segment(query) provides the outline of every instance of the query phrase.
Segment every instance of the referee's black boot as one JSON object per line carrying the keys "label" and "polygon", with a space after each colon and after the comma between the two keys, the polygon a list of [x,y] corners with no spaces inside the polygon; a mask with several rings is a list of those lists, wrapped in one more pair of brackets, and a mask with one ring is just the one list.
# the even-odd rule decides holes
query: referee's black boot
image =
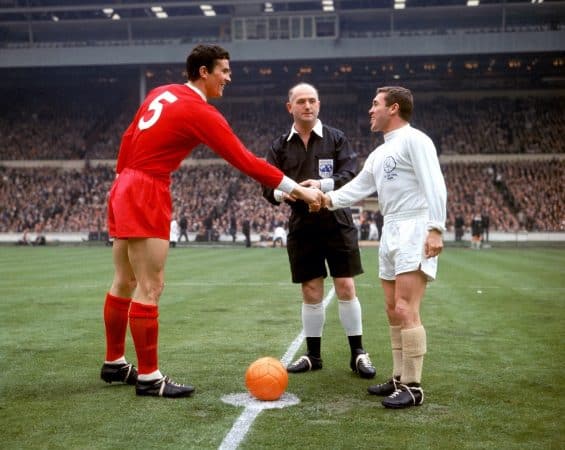
{"label": "referee's black boot", "polygon": [[138,373],[136,369],[133,365],[129,363],[125,363],[113,364],[104,363],[101,369],[100,378],[107,383],[118,382],[126,383],[130,385],[135,385],[137,381]]}
{"label": "referee's black boot", "polygon": [[300,373],[304,372],[317,370],[322,369],[322,359],[307,354],[302,356],[287,367],[287,372],[292,373]]}
{"label": "referee's black boot", "polygon": [[361,349],[358,349],[351,357],[350,366],[354,373],[358,373],[360,377],[366,379],[370,379],[374,378],[376,374],[376,370],[371,361],[368,353]]}
{"label": "referee's black boot", "polygon": [[423,404],[424,400],[424,392],[418,383],[411,383],[408,385],[400,384],[397,390],[382,401],[382,405],[388,408],[397,409],[408,408],[414,406],[419,406]]}

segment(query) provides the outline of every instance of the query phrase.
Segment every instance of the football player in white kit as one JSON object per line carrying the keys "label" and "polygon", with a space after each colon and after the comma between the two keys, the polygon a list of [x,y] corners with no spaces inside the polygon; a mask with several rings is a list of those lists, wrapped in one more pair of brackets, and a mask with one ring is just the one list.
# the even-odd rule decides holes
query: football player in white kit
{"label": "football player in white kit", "polygon": [[420,318],[420,307],[428,281],[435,280],[437,269],[437,258],[443,247],[442,234],[445,230],[446,212],[446,187],[434,144],[426,134],[412,127],[409,123],[413,109],[413,97],[408,89],[400,87],[380,87],[369,110],[371,131],[384,133],[384,143],[375,149],[368,157],[363,168],[355,178],[340,188],[324,195],[323,206],[332,210],[352,205],[377,191],[380,209],[384,217],[384,226],[379,251],[379,275],[384,293],[386,310],[389,325],[393,362],[392,378],[381,384],[370,386],[368,390],[370,394],[384,396],[383,405],[388,408],[404,408],[423,404],[424,396],[421,381],[424,354],[426,353],[426,332]]}

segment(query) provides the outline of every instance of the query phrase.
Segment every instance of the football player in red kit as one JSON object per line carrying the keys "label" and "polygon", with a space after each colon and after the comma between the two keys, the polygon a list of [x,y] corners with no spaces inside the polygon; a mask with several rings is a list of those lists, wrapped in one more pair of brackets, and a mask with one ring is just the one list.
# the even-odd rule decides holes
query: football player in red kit
{"label": "football player in red kit", "polygon": [[[136,385],[136,395],[171,397],[187,397],[195,391],[193,386],[176,383],[160,372],[158,361],[158,303],[164,284],[164,269],[169,247],[169,232],[172,210],[170,186],[172,173],[198,144],[204,143],[237,169],[264,185],[279,189],[310,203],[319,204],[322,192],[296,184],[278,169],[248,151],[234,133],[221,113],[207,102],[208,98],[222,97],[225,86],[232,81],[228,52],[217,45],[197,45],[188,56],[186,66],[189,81],[185,84],[174,84],[158,87],[148,94],[123,136],[117,161],[117,176],[110,191],[108,203],[108,220],[109,234],[114,238],[113,247],[114,278],[110,289],[106,296],[103,313],[106,333],[106,358],[101,370],[101,378],[107,382],[122,382]],[[125,359],[125,339],[128,321],[136,352],[138,365],[137,369]]]}

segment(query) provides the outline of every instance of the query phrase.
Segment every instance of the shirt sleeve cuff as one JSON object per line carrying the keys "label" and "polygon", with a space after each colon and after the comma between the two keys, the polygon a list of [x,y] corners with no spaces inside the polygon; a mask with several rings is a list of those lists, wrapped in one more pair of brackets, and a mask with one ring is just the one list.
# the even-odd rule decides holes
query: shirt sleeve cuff
{"label": "shirt sleeve cuff", "polygon": [[333,178],[322,178],[324,179],[320,179],[320,187],[321,191],[325,193],[334,190],[335,182]]}
{"label": "shirt sleeve cuff", "polygon": [[427,225],[427,229],[428,231],[435,230],[439,231],[441,233],[445,232],[446,230],[445,226],[442,223],[434,221],[429,221]]}
{"label": "shirt sleeve cuff", "polygon": [[338,209],[340,209],[334,206],[333,192],[328,192],[326,195],[329,197],[332,203],[332,205],[327,207],[328,210],[333,211]]}
{"label": "shirt sleeve cuff", "polygon": [[278,186],[276,188],[280,190],[287,193],[287,194],[291,194],[294,189],[299,186],[295,181],[285,175]]}

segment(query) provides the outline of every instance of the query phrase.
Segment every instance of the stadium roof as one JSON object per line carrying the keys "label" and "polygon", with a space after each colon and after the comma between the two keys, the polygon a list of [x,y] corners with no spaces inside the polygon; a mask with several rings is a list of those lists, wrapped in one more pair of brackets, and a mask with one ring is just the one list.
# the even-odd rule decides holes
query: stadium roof
{"label": "stadium roof", "polygon": [[[287,0],[283,1],[233,0],[168,0],[164,1],[120,0],[113,1],[69,0],[0,0],[0,66],[4,85],[14,85],[26,78],[25,68],[61,68],[66,73],[87,68],[114,66],[113,72],[144,72],[148,81],[166,78],[169,72],[178,80],[187,49],[197,42],[218,42],[229,50],[234,60],[233,68],[245,75],[251,87],[259,81],[264,85],[280,82],[279,78],[315,79],[326,84],[361,83],[377,78],[383,80],[407,80],[431,88],[480,84],[490,88],[502,87],[510,75],[515,88],[523,85],[564,86],[565,79],[565,0]],[[98,71],[89,69],[88,75],[99,79]]]}
{"label": "stadium roof", "polygon": [[350,33],[375,29],[384,30],[397,30],[474,27],[480,28],[552,25],[557,26],[565,22],[565,1],[561,0],[308,0],[262,1],[256,0],[172,0],[160,1],[121,0],[109,1],[75,0],[0,0],[0,41],[19,41],[28,42],[78,39],[82,36],[87,39],[113,39],[191,37],[204,33],[224,36],[230,33],[233,18],[241,17],[270,18],[312,15],[320,17],[333,16],[338,18],[342,30]]}

